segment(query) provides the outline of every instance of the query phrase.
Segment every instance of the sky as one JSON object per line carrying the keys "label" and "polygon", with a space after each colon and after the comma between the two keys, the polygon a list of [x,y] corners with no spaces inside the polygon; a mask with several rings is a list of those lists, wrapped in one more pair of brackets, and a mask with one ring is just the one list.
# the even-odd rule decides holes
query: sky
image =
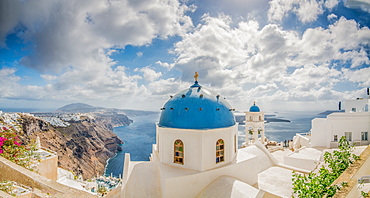
{"label": "sky", "polygon": [[71,103],[80,102],[102,107],[147,110],[159,110],[172,95],[194,84],[194,71],[199,73],[199,83],[225,97],[232,106],[238,111],[248,110],[254,101],[264,111],[318,111],[337,108],[339,101],[366,97],[366,88],[370,86],[370,0],[178,0],[1,0],[0,5],[0,108],[28,108],[55,109]]}

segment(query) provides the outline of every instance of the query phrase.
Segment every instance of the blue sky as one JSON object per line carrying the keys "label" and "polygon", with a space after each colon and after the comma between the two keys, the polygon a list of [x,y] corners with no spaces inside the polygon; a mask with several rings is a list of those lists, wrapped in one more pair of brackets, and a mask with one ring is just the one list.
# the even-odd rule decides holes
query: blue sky
{"label": "blue sky", "polygon": [[29,1],[6,0],[0,2],[0,108],[42,108],[55,109],[70,103],[82,102],[98,106],[120,108],[159,110],[170,96],[190,86],[194,81],[193,76],[195,71],[199,72],[199,83],[223,95],[233,107],[240,111],[247,110],[254,100],[265,111],[306,110],[318,111],[337,108],[338,101],[366,96],[366,88],[370,86],[370,0],[320,0],[190,0],[186,1],[170,0],[113,1],[90,0],[68,1],[51,1],[47,0]]}

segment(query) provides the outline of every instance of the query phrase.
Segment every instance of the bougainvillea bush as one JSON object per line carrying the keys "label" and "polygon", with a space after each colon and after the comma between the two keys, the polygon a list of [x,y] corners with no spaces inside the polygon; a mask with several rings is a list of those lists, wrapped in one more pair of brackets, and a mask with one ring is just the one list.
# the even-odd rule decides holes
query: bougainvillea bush
{"label": "bougainvillea bush", "polygon": [[36,146],[33,140],[30,144],[26,145],[22,143],[16,131],[11,127],[6,127],[4,126],[0,128],[0,156],[1,156],[11,161],[28,169],[32,171],[34,171],[34,166],[39,160],[39,155],[35,152],[36,150]]}

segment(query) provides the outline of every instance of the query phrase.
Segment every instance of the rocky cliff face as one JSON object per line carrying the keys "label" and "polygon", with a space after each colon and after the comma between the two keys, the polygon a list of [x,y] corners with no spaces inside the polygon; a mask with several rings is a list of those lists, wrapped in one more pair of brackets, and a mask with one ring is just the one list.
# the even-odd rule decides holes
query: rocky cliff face
{"label": "rocky cliff face", "polygon": [[41,141],[41,146],[56,152],[59,157],[58,163],[60,167],[74,172],[75,174],[82,175],[84,179],[91,178],[98,174],[101,175],[103,174],[107,159],[114,156],[116,151],[120,149],[119,144],[124,143],[110,130],[114,127],[130,124],[132,121],[128,119],[125,115],[110,116],[106,115],[99,115],[95,114],[93,118],[87,117],[78,121],[72,121],[67,123],[71,124],[67,127],[54,127],[43,120],[32,116],[24,115],[21,116],[21,120],[17,120],[22,124],[21,132],[26,142],[39,136]]}

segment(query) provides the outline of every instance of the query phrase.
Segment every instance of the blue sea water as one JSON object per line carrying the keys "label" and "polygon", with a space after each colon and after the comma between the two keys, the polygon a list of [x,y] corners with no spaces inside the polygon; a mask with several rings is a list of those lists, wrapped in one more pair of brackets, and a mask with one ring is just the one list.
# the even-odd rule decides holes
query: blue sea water
{"label": "blue sea water", "polygon": [[108,160],[105,173],[107,175],[111,174],[117,178],[123,171],[123,165],[125,156],[125,153],[130,153],[130,157],[132,161],[149,161],[149,157],[152,149],[152,144],[155,144],[156,138],[156,128],[155,123],[158,122],[159,114],[153,114],[149,115],[143,116],[130,117],[134,122],[130,125],[119,127],[114,128],[113,132],[120,138],[125,142],[121,145],[122,151],[117,152],[116,156]]}
{"label": "blue sea water", "polygon": [[[121,145],[122,151],[117,152],[116,156],[108,160],[105,173],[107,175],[111,174],[116,177],[122,174],[123,170],[124,157],[125,153],[130,153],[131,161],[149,161],[149,157],[152,149],[152,144],[155,144],[156,129],[155,124],[159,118],[159,114],[151,114],[151,115],[132,117],[130,118],[134,121],[131,125],[114,128],[113,132],[125,142]],[[269,115],[277,115],[273,118],[289,119],[292,122],[271,122],[265,124],[266,137],[270,140],[281,142],[285,140],[291,140],[296,133],[307,133],[311,128],[311,119],[318,117],[325,117],[317,114],[321,112],[276,112],[274,113],[265,113]],[[239,148],[245,140],[245,126],[240,124],[238,128],[239,132]]]}

